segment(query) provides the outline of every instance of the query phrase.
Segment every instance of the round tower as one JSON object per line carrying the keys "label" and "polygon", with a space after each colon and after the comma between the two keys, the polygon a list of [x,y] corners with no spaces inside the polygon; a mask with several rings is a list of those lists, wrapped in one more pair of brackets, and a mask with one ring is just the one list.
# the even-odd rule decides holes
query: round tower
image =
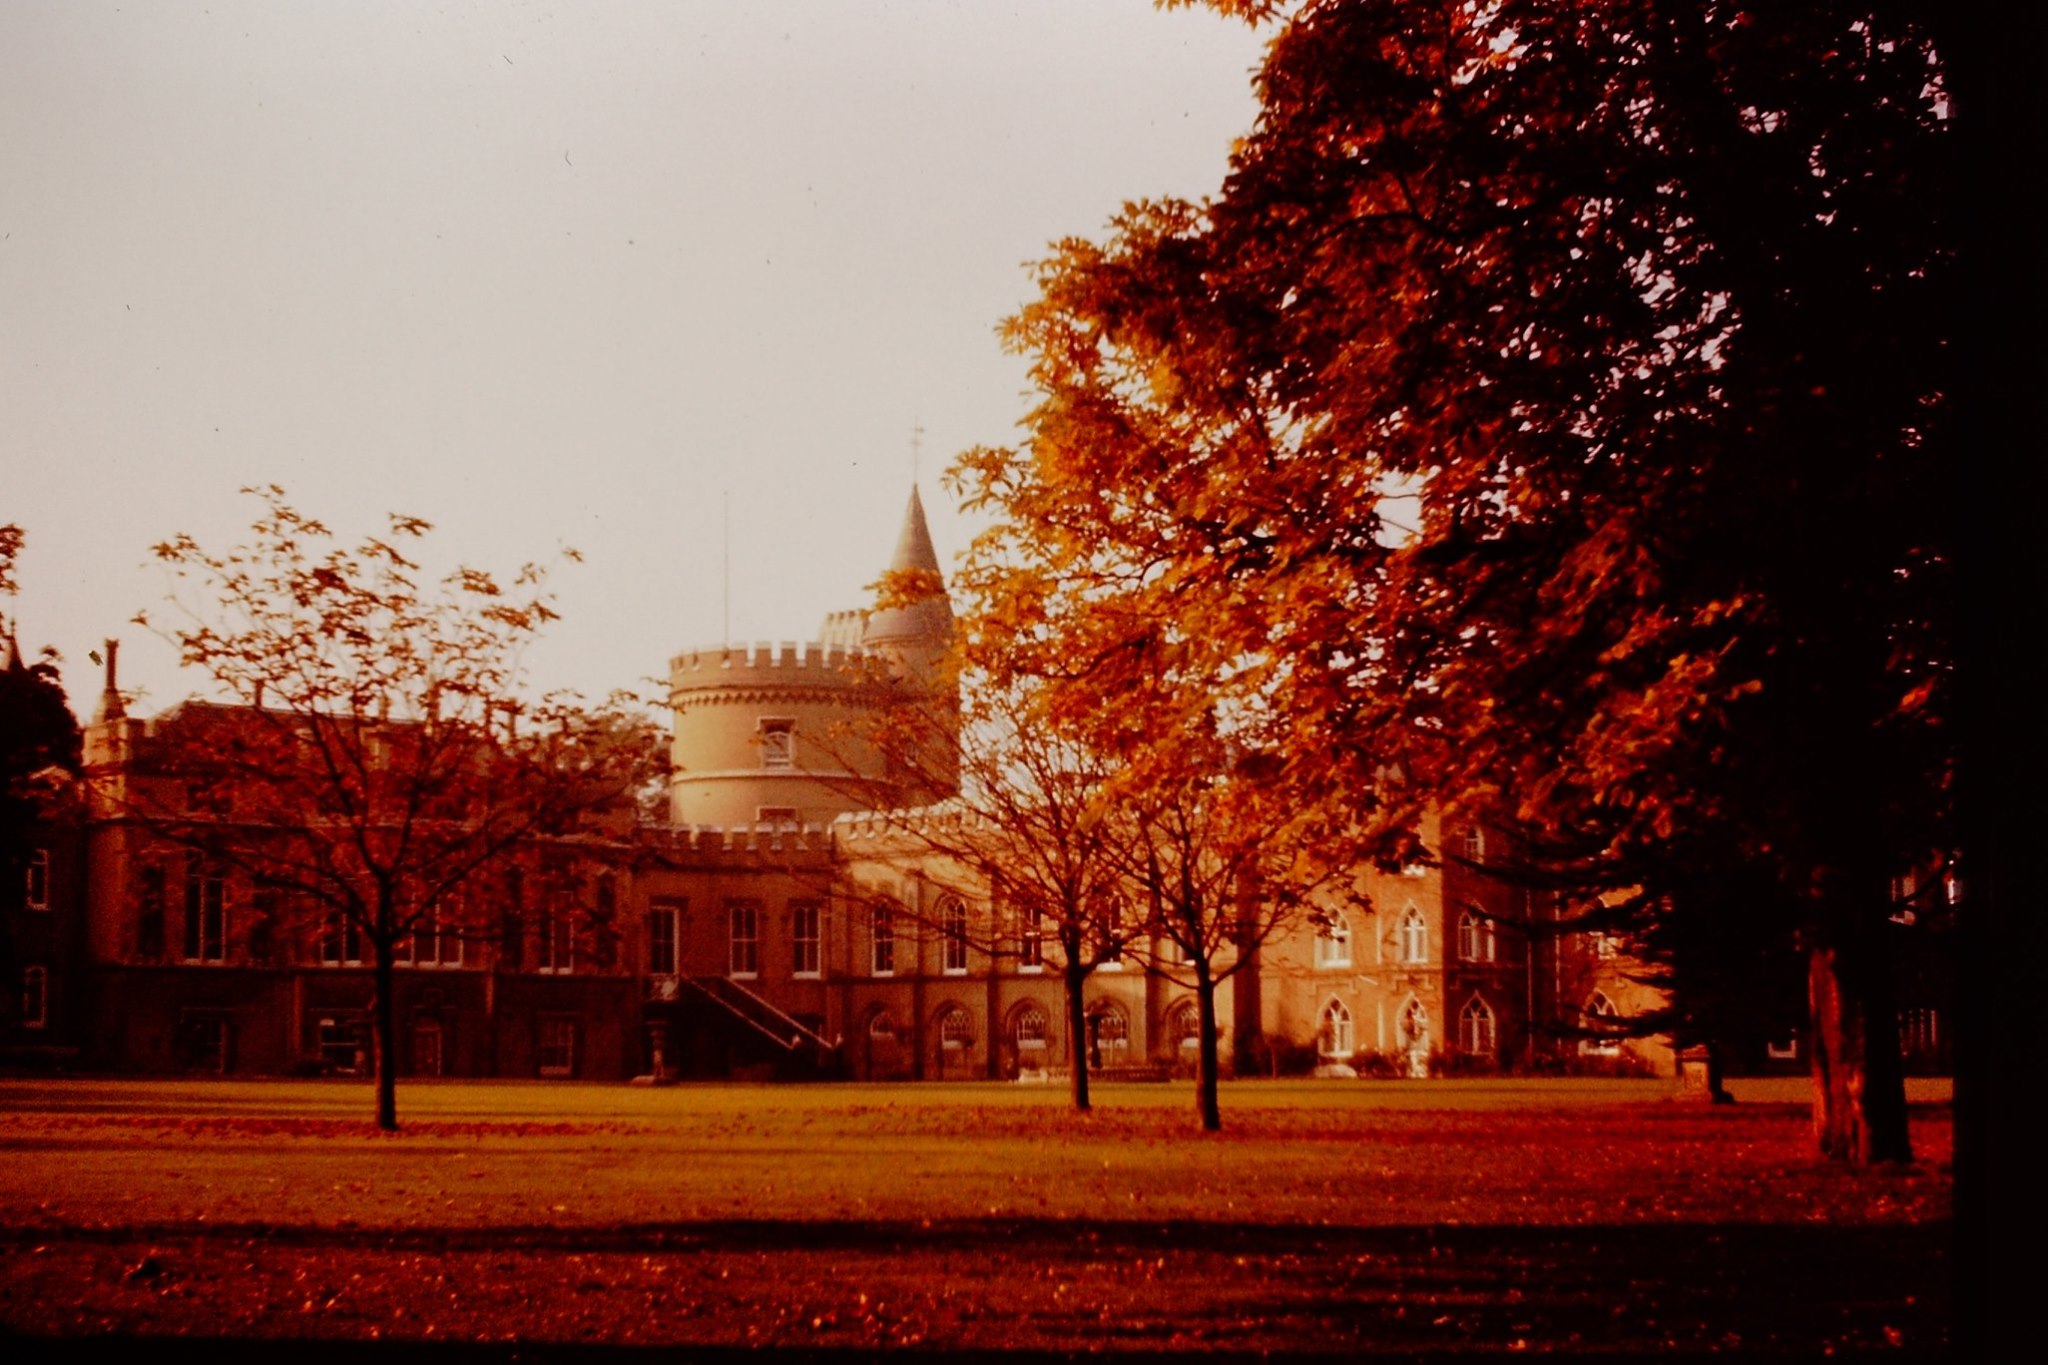
{"label": "round tower", "polygon": [[879,612],[833,612],[814,642],[722,646],[679,654],[670,664],[672,735],[671,820],[680,825],[818,824],[844,812],[920,803],[951,793],[950,765],[892,764],[872,736],[875,723],[896,707],[917,706],[923,714],[949,715],[942,661],[952,641],[953,619],[920,500],[914,489],[887,576],[902,600]]}

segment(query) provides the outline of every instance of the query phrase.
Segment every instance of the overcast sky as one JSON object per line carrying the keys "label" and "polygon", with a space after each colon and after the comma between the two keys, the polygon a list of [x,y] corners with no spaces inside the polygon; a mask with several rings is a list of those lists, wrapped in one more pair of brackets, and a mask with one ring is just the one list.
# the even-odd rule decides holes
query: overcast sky
{"label": "overcast sky", "polygon": [[1031,294],[1028,265],[1061,235],[1095,236],[1124,199],[1211,193],[1255,112],[1249,84],[1261,37],[1205,12],[1157,13],[1143,0],[488,4],[0,1],[0,518],[28,531],[17,611],[24,647],[58,646],[75,709],[89,715],[99,684],[87,652],[109,634],[123,638],[122,680],[150,714],[204,687],[129,619],[167,591],[147,547],[180,530],[223,548],[237,541],[254,507],[236,488],[273,481],[338,530],[372,532],[392,510],[434,521],[433,554],[503,571],[571,544],[587,556],[557,579],[563,618],[529,662],[536,683],[598,693],[662,673],[672,652],[724,639],[722,502],[730,491],[732,638],[810,639],[825,611],[855,605],[890,553],[911,482],[913,426],[923,426],[922,485],[941,559],[949,564],[968,536],[935,475],[963,447],[1011,441],[1026,403],[1023,361],[1000,352],[993,328]]}

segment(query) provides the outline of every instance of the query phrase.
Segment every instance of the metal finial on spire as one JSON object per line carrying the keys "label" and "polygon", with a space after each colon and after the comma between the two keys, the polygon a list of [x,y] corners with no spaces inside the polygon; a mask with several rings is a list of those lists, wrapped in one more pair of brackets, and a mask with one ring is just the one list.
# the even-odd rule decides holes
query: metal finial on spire
{"label": "metal finial on spire", "polygon": [[918,419],[914,418],[910,447],[912,470],[912,485],[916,485],[920,477],[921,446],[925,430]]}

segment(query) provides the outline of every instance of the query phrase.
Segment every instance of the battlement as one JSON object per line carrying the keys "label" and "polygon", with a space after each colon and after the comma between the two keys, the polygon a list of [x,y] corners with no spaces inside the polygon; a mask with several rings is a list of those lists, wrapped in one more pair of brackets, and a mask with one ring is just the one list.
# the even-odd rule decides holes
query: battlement
{"label": "battlement", "polygon": [[956,796],[925,806],[869,811],[846,812],[834,818],[832,827],[844,841],[879,840],[890,836],[923,832],[933,834],[947,830],[956,831],[983,825],[982,816]]}
{"label": "battlement", "polygon": [[731,853],[764,853],[825,852],[829,847],[828,827],[821,824],[756,824],[738,823],[730,826],[649,824],[640,826],[640,839],[673,855],[709,855]]}
{"label": "battlement", "polygon": [[[685,673],[715,675],[734,672],[803,671],[813,674],[850,673],[870,657],[869,652],[834,642],[763,642],[708,647],[679,654],[670,659],[671,676]],[[709,676],[702,685],[717,685],[721,678]]]}

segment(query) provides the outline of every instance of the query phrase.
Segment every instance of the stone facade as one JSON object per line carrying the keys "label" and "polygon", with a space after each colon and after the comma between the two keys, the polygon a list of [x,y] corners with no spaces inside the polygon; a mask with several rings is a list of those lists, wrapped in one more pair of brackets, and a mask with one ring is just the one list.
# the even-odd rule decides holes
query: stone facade
{"label": "stone facade", "polygon": [[[953,622],[942,596],[876,613],[836,612],[813,643],[689,650],[670,660],[673,776],[664,823],[603,822],[576,840],[551,906],[603,931],[556,943],[528,905],[507,904],[506,931],[422,941],[396,975],[401,1074],[599,1079],[835,1075],[874,1080],[1036,1077],[1084,1063],[1109,1075],[1167,1075],[1192,1065],[1193,991],[1143,942],[1087,979],[1085,1036],[1070,1038],[1055,944],[1034,941],[972,874],[868,811],[919,807],[947,796],[893,775],[857,737],[861,718],[932,694]],[[262,890],[203,866],[106,802],[52,833],[41,901],[18,940],[43,956],[41,1023],[14,1023],[7,1042],[18,1062],[36,1047],[60,1064],[144,1072],[351,1073],[366,1067],[370,976],[359,950],[266,907]],[[1414,1075],[1524,1063],[1544,1052],[1583,1055],[1584,1045],[1555,1033],[1605,1008],[1635,1009],[1627,964],[1588,940],[1526,935],[1532,913],[1522,894],[1482,874],[1484,834],[1431,826],[1423,840],[1444,854],[1435,865],[1361,876],[1345,905],[1261,947],[1218,996],[1223,1052],[1240,1070],[1370,1069]],[[176,779],[150,765],[153,746],[182,726],[220,722],[228,709],[189,703],[146,722],[126,716],[112,680],[86,745],[99,789]],[[913,495],[890,570],[938,574],[921,507]],[[1644,1067],[1670,1068],[1668,1049],[1618,1043]]]}

